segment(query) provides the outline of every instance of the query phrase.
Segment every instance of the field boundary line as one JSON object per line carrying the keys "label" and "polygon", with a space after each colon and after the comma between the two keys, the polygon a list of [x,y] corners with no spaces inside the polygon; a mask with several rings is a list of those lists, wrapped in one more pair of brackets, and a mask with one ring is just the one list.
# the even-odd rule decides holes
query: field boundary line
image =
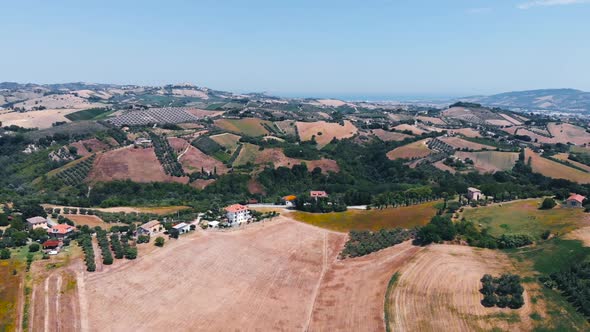
{"label": "field boundary line", "polygon": [[313,299],[309,313],[307,319],[305,326],[304,331],[309,331],[314,309],[316,304],[319,291],[327,269],[328,263],[328,239],[327,241],[328,233],[323,231],[323,246],[322,250],[323,252],[322,263],[322,267],[319,279],[314,290],[313,295]]}
{"label": "field boundary line", "polygon": [[390,321],[389,308],[390,310],[390,302],[389,304],[391,294],[397,283],[399,279],[399,272],[395,272],[392,276],[388,283],[385,295],[384,302],[384,317],[385,331],[387,332],[391,332]]}

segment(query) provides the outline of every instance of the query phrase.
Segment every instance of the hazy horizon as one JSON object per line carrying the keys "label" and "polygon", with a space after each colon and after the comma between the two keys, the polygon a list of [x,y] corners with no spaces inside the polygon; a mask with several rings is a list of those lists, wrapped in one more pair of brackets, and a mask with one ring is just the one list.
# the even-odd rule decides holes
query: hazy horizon
{"label": "hazy horizon", "polygon": [[360,3],[353,0],[286,3],[267,0],[247,1],[213,1],[183,2],[131,1],[123,2],[28,1],[3,3],[3,12],[10,13],[0,21],[0,27],[4,32],[4,50],[0,64],[0,81],[47,83],[80,81],[122,84],[155,85],[178,82],[190,82],[216,89],[240,92],[269,91],[273,94],[320,94],[469,96],[513,91],[565,87],[590,91],[590,82],[584,74],[590,72],[590,45],[587,41],[587,33],[590,29],[590,2],[582,0],[504,0],[491,2],[487,0],[418,1],[408,2],[377,0]]}

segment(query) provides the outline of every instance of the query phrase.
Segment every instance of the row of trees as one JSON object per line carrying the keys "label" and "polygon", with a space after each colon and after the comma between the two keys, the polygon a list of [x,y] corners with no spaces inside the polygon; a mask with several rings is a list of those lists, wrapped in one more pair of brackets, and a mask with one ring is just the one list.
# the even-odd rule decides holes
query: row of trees
{"label": "row of trees", "polygon": [[385,248],[390,247],[415,237],[416,231],[399,228],[395,228],[388,230],[383,229],[377,232],[363,231],[351,231],[349,235],[349,239],[341,253],[341,257],[357,257],[369,254],[373,252],[378,251]]}
{"label": "row of trees", "polygon": [[402,191],[381,193],[373,197],[371,204],[375,207],[380,209],[390,207],[408,206],[434,200],[439,198],[438,196],[433,194],[432,188],[429,186],[421,186]]}
{"label": "row of trees", "polygon": [[112,249],[115,254],[115,258],[120,259],[124,258],[125,254],[125,250],[120,240],[120,238],[118,234],[112,234],[110,238],[111,240],[111,245]]}
{"label": "row of trees", "polygon": [[524,305],[524,299],[522,295],[524,291],[524,289],[521,284],[521,280],[518,275],[508,274],[504,274],[497,278],[495,278],[488,274],[486,274],[481,278],[482,286],[480,291],[484,296],[481,302],[484,307],[492,307],[497,306],[501,308],[507,307],[513,309],[518,309]]}
{"label": "row of trees", "polygon": [[541,277],[540,279],[546,287],[560,290],[569,302],[588,319],[590,319],[590,262],[583,262],[585,263],[576,264],[563,271],[553,273],[548,276]]}
{"label": "row of trees", "polygon": [[88,175],[92,167],[96,155],[92,155],[92,156],[56,174],[56,176],[64,182],[65,185],[74,186],[84,181]]}
{"label": "row of trees", "polygon": [[177,177],[181,177],[185,175],[185,173],[182,167],[178,161],[176,154],[165,138],[150,131],[150,138],[152,141],[155,151],[155,153],[163,168],[166,174]]}
{"label": "row of trees", "polygon": [[82,234],[78,236],[78,243],[82,248],[85,255],[85,262],[87,267],[87,271],[92,272],[96,270],[95,257],[94,250],[92,244],[92,238],[90,234]]}
{"label": "row of trees", "polygon": [[107,265],[111,265],[113,262],[113,257],[109,246],[109,242],[107,236],[107,232],[104,230],[99,230],[96,234],[99,246],[101,247],[101,251],[103,260],[103,264]]}
{"label": "row of trees", "polygon": [[341,200],[337,198],[323,197],[313,197],[313,198],[308,195],[303,195],[298,197],[295,201],[295,208],[300,211],[316,213],[341,212],[346,211],[347,208],[345,203]]}

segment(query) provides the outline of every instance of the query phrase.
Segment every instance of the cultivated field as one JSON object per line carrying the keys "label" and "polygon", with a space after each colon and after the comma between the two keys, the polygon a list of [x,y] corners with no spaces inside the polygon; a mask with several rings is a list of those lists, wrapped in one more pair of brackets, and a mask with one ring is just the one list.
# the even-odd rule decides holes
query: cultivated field
{"label": "cultivated field", "polygon": [[23,282],[21,274],[14,275],[13,271],[18,270],[16,271],[22,270],[22,264],[14,260],[0,260],[0,331],[17,331],[19,325],[18,318],[20,314],[19,308],[22,304],[21,296],[20,295],[23,291]]}
{"label": "cultivated field", "polygon": [[409,131],[413,133],[411,134],[417,135],[421,135],[428,132],[425,130],[421,129],[414,125],[405,124],[401,124],[393,128],[394,129],[398,131]]}
{"label": "cultivated field", "polygon": [[226,174],[228,170],[224,163],[204,153],[198,149],[191,145],[186,145],[186,151],[179,156],[179,160],[185,172],[189,173],[198,171],[199,173],[203,169],[207,172],[212,172],[216,170],[218,174]]}
{"label": "cultivated field", "polygon": [[486,149],[489,150],[494,150],[495,148],[494,147],[469,141],[463,139],[459,137],[439,137],[438,139],[450,145],[456,149],[482,150]]}
{"label": "cultivated field", "polygon": [[543,199],[530,199],[528,200],[497,204],[491,206],[475,208],[466,208],[463,213],[463,217],[467,220],[479,224],[488,229],[489,233],[494,236],[499,236],[503,234],[527,234],[539,238],[542,232],[546,230],[550,230],[554,233],[558,233],[562,234],[590,224],[590,216],[584,213],[582,209],[565,208],[558,206],[550,210],[538,210]]}
{"label": "cultivated field", "polygon": [[65,115],[78,111],[78,109],[45,109],[47,110],[35,111],[31,111],[22,113],[18,112],[0,113],[0,122],[2,122],[2,126],[9,126],[14,125],[26,128],[37,128],[42,129],[47,128],[51,128],[53,123],[58,122],[70,122],[70,120],[65,117]]}
{"label": "cultivated field", "polygon": [[584,128],[576,126],[571,124],[565,123],[560,124],[554,123],[548,123],[547,127],[552,136],[556,138],[557,142],[567,143],[568,142],[573,143],[577,145],[582,145],[586,143],[590,143],[590,133],[586,132]]}
{"label": "cultivated field", "polygon": [[[525,288],[525,305],[518,310],[495,308],[487,308],[480,304],[483,295],[479,291],[481,284],[480,280],[485,273],[494,275],[511,272],[512,268],[509,260],[503,252],[455,245],[431,245],[421,252],[416,257],[400,270],[400,274],[389,299],[389,308],[390,326],[393,331],[464,331],[491,330],[495,328],[513,331],[532,330],[530,300]],[[513,316],[517,319],[506,319]]]}
{"label": "cultivated field", "polygon": [[415,118],[425,123],[428,123],[436,125],[444,125],[446,124],[441,118],[424,116],[418,116]]}
{"label": "cultivated field", "polygon": [[291,120],[286,120],[284,121],[275,122],[275,123],[286,135],[293,136],[297,136],[296,126],[296,122]]}
{"label": "cultivated field", "polygon": [[[312,310],[321,310],[322,306],[314,306],[316,295],[321,292],[320,286],[322,277],[334,260],[344,240],[343,236],[287,220],[276,220],[235,232],[199,232],[168,243],[162,248],[149,247],[153,252],[148,255],[140,255],[136,261],[128,261],[103,273],[85,274],[81,302],[88,304],[82,307],[82,325],[90,330],[135,331],[141,330],[258,331],[281,330],[306,330],[308,325],[314,323],[310,318]],[[227,313],[231,313],[231,319],[227,319]],[[173,283],[169,276],[174,276]]]}
{"label": "cultivated field", "polygon": [[335,261],[325,274],[315,304],[309,331],[384,331],[383,311],[384,300],[388,282],[392,275],[424,248],[413,246],[410,241],[380,251],[367,256],[339,261]]}
{"label": "cultivated field", "polygon": [[295,212],[289,213],[293,218],[300,221],[316,226],[340,232],[347,232],[351,230],[366,230],[377,231],[383,229],[388,229],[397,227],[410,228],[427,224],[436,213],[435,206],[437,202],[428,202],[430,203],[421,204],[405,207],[395,208],[364,210],[350,210],[343,212],[326,213],[322,214],[317,213]]}
{"label": "cultivated field", "polygon": [[224,133],[218,135],[210,136],[210,138],[219,144],[227,149],[232,153],[237,149],[240,136],[234,134],[228,133]]}
{"label": "cultivated field", "polygon": [[240,152],[240,153],[233,163],[233,166],[237,166],[244,165],[248,163],[250,163],[254,164],[256,160],[256,158],[259,152],[259,147],[256,145],[248,143],[244,143]]}
{"label": "cultivated field", "polygon": [[311,161],[286,157],[281,148],[267,148],[262,151],[257,151],[254,163],[257,164],[263,164],[272,163],[275,168],[282,166],[291,168],[295,165],[305,163],[310,171],[317,167],[321,168],[323,173],[333,172],[337,172],[340,170],[336,161],[329,159],[309,160]]}
{"label": "cultivated field", "polygon": [[95,226],[99,226],[104,229],[108,229],[112,226],[117,224],[112,224],[104,222],[100,217],[93,215],[66,214],[63,215],[63,216],[73,221],[77,225],[83,226],[84,225],[94,228]]}
{"label": "cultivated field", "polygon": [[517,119],[507,114],[501,113],[498,114],[508,121],[515,125],[522,125],[523,123]]}
{"label": "cultivated field", "polygon": [[393,149],[387,153],[387,157],[392,160],[399,159],[409,159],[422,158],[428,156],[433,152],[428,147],[429,139],[426,139],[418,141]]}
{"label": "cultivated field", "polygon": [[576,161],[572,160],[569,159],[569,153],[559,153],[555,155],[554,154],[553,158],[569,163],[588,172],[590,172],[590,166],[584,164]]}
{"label": "cultivated field", "polygon": [[137,149],[130,147],[126,147],[97,154],[94,164],[88,176],[89,182],[106,182],[116,180],[124,180],[128,179],[137,182],[173,182],[188,183],[187,177],[173,177],[166,174],[155,154],[153,148]]}
{"label": "cultivated field", "polygon": [[466,137],[470,137],[474,138],[481,137],[481,136],[480,132],[472,128],[461,128],[459,129],[453,129],[449,130],[449,132],[458,134],[462,135]]}
{"label": "cultivated field", "polygon": [[[127,213],[150,213],[162,215],[170,214],[179,211],[190,208],[186,206],[174,206],[152,207],[128,207],[122,206],[124,207],[95,208],[91,209],[101,211],[103,212],[118,213],[122,212]],[[65,206],[50,204],[40,204],[45,208],[59,208],[63,210],[64,207],[71,209],[79,209],[79,207]]]}
{"label": "cultivated field", "polygon": [[464,161],[465,159],[469,158],[474,162],[474,166],[477,171],[481,173],[491,173],[499,171],[503,171],[512,169],[518,159],[518,153],[514,152],[489,151],[473,152],[469,152],[457,151],[454,155]]}
{"label": "cultivated field", "polygon": [[245,118],[243,119],[219,119],[214,122],[216,126],[220,128],[234,133],[247,135],[248,136],[262,136],[270,133],[268,131],[262,124],[267,122],[257,118]]}
{"label": "cultivated field", "polygon": [[531,160],[533,171],[540,173],[548,177],[561,179],[565,179],[583,184],[590,183],[590,173],[585,172],[551,160],[542,157],[530,149],[525,149],[525,160],[528,164],[529,157]]}
{"label": "cultivated field", "polygon": [[108,150],[110,147],[109,145],[101,141],[96,138],[89,139],[78,141],[69,145],[76,147],[78,155],[82,156],[86,156],[92,153],[100,152]]}
{"label": "cultivated field", "polygon": [[37,107],[43,106],[47,109],[81,109],[88,108],[105,106],[104,104],[96,103],[90,103],[86,100],[82,98],[76,96],[72,94],[53,94],[45,96],[29,99],[15,104],[14,107],[23,108],[26,110],[31,110]]}
{"label": "cultivated field", "polygon": [[319,149],[325,146],[334,138],[340,139],[354,136],[359,131],[350,121],[346,120],[343,126],[337,123],[331,123],[323,121],[309,122],[297,122],[296,124],[299,136],[302,141],[309,141],[314,135]]}
{"label": "cultivated field", "polygon": [[370,131],[370,133],[376,136],[383,141],[403,141],[404,139],[412,137],[412,136],[397,132],[385,131],[387,130],[379,129],[375,129]]}
{"label": "cultivated field", "polygon": [[494,126],[512,126],[513,124],[512,122],[505,119],[499,120],[501,119],[489,119],[485,121],[487,123]]}

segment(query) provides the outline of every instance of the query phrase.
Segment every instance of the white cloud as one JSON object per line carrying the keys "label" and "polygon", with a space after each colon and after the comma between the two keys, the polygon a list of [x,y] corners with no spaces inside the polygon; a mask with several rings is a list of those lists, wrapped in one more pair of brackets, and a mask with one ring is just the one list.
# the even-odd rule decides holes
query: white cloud
{"label": "white cloud", "polygon": [[590,0],[537,0],[535,1],[531,1],[520,4],[517,7],[524,10],[529,9],[535,7],[542,7],[553,6],[570,5],[575,4],[590,3]]}

